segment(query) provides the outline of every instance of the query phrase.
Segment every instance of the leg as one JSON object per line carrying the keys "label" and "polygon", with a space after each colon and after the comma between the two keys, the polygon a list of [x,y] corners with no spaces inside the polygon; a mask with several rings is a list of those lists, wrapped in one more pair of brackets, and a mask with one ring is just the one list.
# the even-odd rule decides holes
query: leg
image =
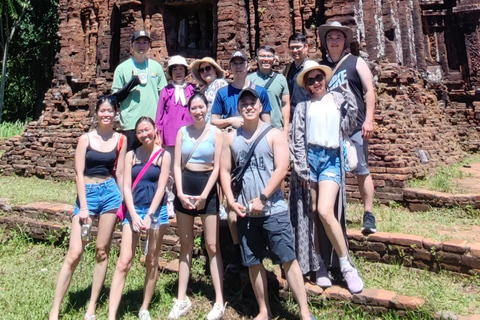
{"label": "leg", "polygon": [[192,261],[192,254],[194,241],[193,228],[194,217],[177,211],[177,217],[178,231],[180,240],[181,248],[180,253],[178,289],[178,295],[177,299],[182,301],[186,300],[187,294],[186,296],[187,289],[190,273],[190,269]]}
{"label": "leg", "polygon": [[228,210],[228,224],[232,239],[234,245],[238,245],[239,243],[237,225],[237,216],[235,212],[231,210]]}
{"label": "leg", "polygon": [[117,311],[119,306],[123,291],[127,274],[131,266],[134,253],[139,237],[139,233],[135,233],[133,232],[130,224],[124,224],[122,230],[122,236],[120,254],[116,266],[112,280],[109,299],[109,313],[108,320],[115,320]]}
{"label": "leg", "polygon": [[[271,311],[268,298],[268,293],[266,272],[262,263],[258,265],[252,266],[249,267],[249,275],[251,284],[253,288],[254,292],[259,308],[259,314],[253,320],[267,320],[272,317]],[[303,278],[301,282],[303,285]]]}
{"label": "leg", "polygon": [[374,187],[373,180],[370,174],[366,174],[368,175],[357,175],[357,178],[359,190],[361,195],[364,206],[364,211],[368,212],[372,212],[373,207],[374,195]]}
{"label": "leg", "polygon": [[102,289],[108,267],[108,260],[112,235],[117,219],[115,213],[105,213],[100,215],[98,227],[98,231],[96,245],[96,261],[93,278],[91,297],[86,313],[89,315],[95,315],[96,304]]}
{"label": "leg", "polygon": [[148,248],[148,252],[146,258],[146,274],[144,290],[144,296],[142,305],[140,310],[148,310],[150,303],[154,293],[157,280],[158,270],[158,259],[162,243],[162,240],[168,226],[167,224],[159,226],[161,227],[157,230],[149,230],[148,240],[149,242]]}
{"label": "leg", "polygon": [[241,260],[240,248],[238,232],[237,221],[237,217],[236,213],[228,208],[228,224],[230,232],[234,246],[234,254],[232,259],[226,267],[225,270],[226,272],[235,274],[240,272],[243,267]]}
{"label": "leg", "polygon": [[74,272],[81,259],[84,245],[81,239],[81,227],[78,215],[75,215],[72,220],[72,225],[68,251],[61,269],[58,276],[57,281],[53,304],[50,314],[49,319],[54,320],[58,319],[59,314],[62,301],[70,284]]}
{"label": "leg", "polygon": [[290,261],[292,262],[283,263],[282,266],[285,271],[286,277],[291,290],[298,304],[300,309],[301,317],[304,320],[310,320],[310,313],[308,307],[308,303],[305,288],[303,284],[303,277],[299,266],[297,260]]}
{"label": "leg", "polygon": [[219,303],[223,305],[223,263],[221,254],[220,250],[219,233],[219,218],[216,214],[214,215],[201,215],[203,227],[204,227],[204,235],[207,253],[208,253],[210,265],[210,269],[212,280],[214,287],[216,296],[215,299],[215,303]]}

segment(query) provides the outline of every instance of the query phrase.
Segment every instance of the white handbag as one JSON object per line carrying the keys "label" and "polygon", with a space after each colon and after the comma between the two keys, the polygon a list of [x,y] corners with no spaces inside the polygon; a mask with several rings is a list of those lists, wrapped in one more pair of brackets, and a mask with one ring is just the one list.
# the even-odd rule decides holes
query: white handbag
{"label": "white handbag", "polygon": [[345,164],[345,170],[349,171],[353,171],[357,168],[358,164],[358,158],[356,149],[354,144],[352,140],[348,136],[344,134],[343,147],[344,156]]}

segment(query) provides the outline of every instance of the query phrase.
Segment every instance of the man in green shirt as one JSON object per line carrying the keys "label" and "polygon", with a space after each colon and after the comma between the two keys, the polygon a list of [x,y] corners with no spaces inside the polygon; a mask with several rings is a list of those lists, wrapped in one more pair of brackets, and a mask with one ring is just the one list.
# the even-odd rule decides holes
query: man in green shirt
{"label": "man in green shirt", "polygon": [[271,114],[271,122],[272,126],[281,130],[288,139],[290,116],[290,95],[288,86],[285,76],[273,71],[273,67],[275,59],[275,51],[270,45],[262,45],[256,52],[258,68],[256,72],[251,74],[247,77],[252,83],[264,87],[267,91],[272,109]]}
{"label": "man in green shirt", "polygon": [[142,116],[147,116],[155,119],[159,98],[159,92],[167,83],[163,68],[158,62],[147,58],[147,53],[150,47],[150,36],[146,31],[142,30],[135,32],[132,38],[131,54],[131,58],[121,63],[115,70],[112,88],[114,93],[124,87],[135,75],[138,76],[140,83],[131,90],[126,99],[120,103],[120,125],[122,132],[127,136],[127,150],[131,150],[139,144],[134,131],[136,121]]}

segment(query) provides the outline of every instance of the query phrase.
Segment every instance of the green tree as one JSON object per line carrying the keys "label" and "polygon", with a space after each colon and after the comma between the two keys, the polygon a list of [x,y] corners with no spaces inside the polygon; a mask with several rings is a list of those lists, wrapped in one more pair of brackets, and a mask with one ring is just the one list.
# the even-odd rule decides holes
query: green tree
{"label": "green tree", "polygon": [[3,54],[1,75],[2,75],[0,86],[0,122],[1,124],[3,110],[5,90],[5,84],[7,76],[6,73],[8,52],[9,46],[15,34],[17,27],[21,21],[29,5],[29,1],[15,0],[2,0],[0,3],[0,40]]}

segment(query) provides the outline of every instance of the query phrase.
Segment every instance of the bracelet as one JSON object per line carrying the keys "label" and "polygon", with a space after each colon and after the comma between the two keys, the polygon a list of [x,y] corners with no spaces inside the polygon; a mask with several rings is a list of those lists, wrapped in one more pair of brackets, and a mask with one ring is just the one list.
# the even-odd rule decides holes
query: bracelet
{"label": "bracelet", "polygon": [[88,208],[82,208],[80,209],[78,210],[80,211],[88,211]]}
{"label": "bracelet", "polygon": [[155,215],[155,212],[147,212],[147,216],[150,216],[151,217]]}

